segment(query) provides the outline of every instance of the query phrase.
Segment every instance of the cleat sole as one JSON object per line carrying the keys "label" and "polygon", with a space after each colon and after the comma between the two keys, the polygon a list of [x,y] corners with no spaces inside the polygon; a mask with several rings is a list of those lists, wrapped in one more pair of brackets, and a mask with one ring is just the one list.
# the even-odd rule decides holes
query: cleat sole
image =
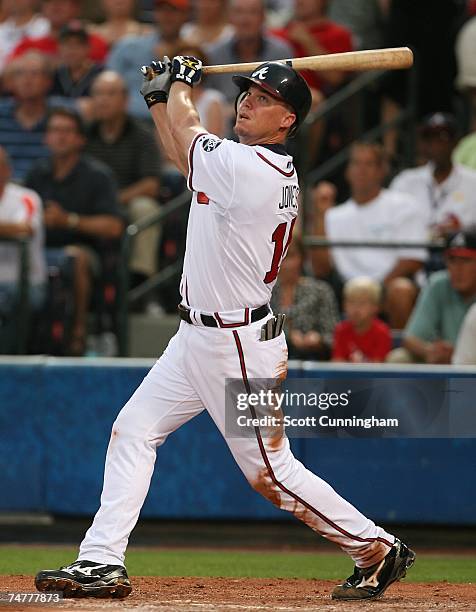
{"label": "cleat sole", "polygon": [[126,597],[131,593],[132,589],[130,585],[122,583],[115,583],[111,585],[89,586],[81,584],[71,579],[46,577],[44,578],[39,578],[35,580],[35,585],[38,591],[43,592],[62,592],[64,598],[85,598],[89,597],[96,598],[101,598],[122,599]]}

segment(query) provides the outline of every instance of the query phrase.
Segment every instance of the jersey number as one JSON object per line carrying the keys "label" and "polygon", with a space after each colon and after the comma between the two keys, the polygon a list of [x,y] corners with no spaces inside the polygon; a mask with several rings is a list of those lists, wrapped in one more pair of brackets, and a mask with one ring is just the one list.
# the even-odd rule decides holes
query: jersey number
{"label": "jersey number", "polygon": [[274,281],[277,277],[281,263],[285,256],[292,238],[293,229],[296,221],[296,216],[291,222],[288,237],[284,247],[284,241],[288,224],[285,222],[278,225],[272,235],[272,241],[275,245],[270,269],[266,274],[264,278],[264,283],[268,284]]}

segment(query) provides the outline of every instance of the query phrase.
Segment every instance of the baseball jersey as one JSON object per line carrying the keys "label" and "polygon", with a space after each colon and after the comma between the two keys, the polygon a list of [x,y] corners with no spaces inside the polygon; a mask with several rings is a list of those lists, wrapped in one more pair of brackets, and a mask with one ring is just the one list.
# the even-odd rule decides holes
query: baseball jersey
{"label": "baseball jersey", "polygon": [[[361,206],[352,199],[327,211],[325,217],[325,231],[329,240],[340,240],[396,242],[424,242],[428,240],[426,218],[421,212],[417,203],[411,196],[382,189],[375,199]],[[357,276],[368,276],[381,282],[401,258],[422,261],[426,260],[426,250],[411,248],[402,249],[341,248],[333,247],[332,253],[337,269],[344,280],[348,280]]]}
{"label": "baseball jersey", "polygon": [[391,191],[405,192],[413,195],[418,201],[421,208],[427,216],[429,226],[446,222],[453,218],[457,219],[461,227],[467,227],[476,224],[476,171],[459,165],[455,165],[447,179],[439,184],[433,179],[433,165],[429,163],[422,167],[406,170],[397,175],[393,180],[390,186]]}
{"label": "baseball jersey", "polygon": [[[30,240],[30,254],[29,267],[30,281],[33,285],[45,283],[46,277],[46,267],[44,249],[44,238],[41,200],[37,193],[31,190],[8,182],[0,199],[0,224],[30,222],[34,231],[33,235]],[[17,283],[19,270],[19,249],[16,244],[0,243],[0,283]]]}
{"label": "baseball jersey", "polygon": [[181,283],[182,303],[194,309],[209,313],[233,311],[248,307],[255,308],[268,303],[279,271],[279,267],[290,243],[298,209],[299,187],[293,161],[282,145],[249,146],[205,133],[196,136],[190,147],[188,186],[193,193],[188,225],[184,268]]}

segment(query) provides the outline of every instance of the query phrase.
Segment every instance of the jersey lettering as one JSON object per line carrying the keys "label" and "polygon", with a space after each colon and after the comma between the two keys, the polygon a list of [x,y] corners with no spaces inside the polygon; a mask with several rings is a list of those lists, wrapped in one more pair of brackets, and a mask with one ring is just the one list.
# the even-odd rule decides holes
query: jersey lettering
{"label": "jersey lettering", "polygon": [[298,210],[298,203],[299,187],[296,185],[287,185],[282,187],[282,195],[281,200],[278,205],[279,210],[293,209]]}

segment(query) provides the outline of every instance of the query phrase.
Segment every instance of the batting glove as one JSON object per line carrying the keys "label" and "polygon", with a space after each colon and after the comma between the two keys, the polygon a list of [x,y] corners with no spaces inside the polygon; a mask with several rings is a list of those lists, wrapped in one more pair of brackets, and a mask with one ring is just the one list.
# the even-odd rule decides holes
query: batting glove
{"label": "batting glove", "polygon": [[157,103],[167,103],[168,95],[171,83],[171,75],[170,71],[171,65],[170,59],[165,55],[162,61],[152,61],[149,66],[142,66],[140,70],[144,77],[143,83],[140,92],[143,96],[149,109]]}
{"label": "batting glove", "polygon": [[192,87],[200,82],[202,74],[202,61],[191,56],[177,56],[173,58],[171,70],[172,75],[171,78],[172,82],[182,82]]}

